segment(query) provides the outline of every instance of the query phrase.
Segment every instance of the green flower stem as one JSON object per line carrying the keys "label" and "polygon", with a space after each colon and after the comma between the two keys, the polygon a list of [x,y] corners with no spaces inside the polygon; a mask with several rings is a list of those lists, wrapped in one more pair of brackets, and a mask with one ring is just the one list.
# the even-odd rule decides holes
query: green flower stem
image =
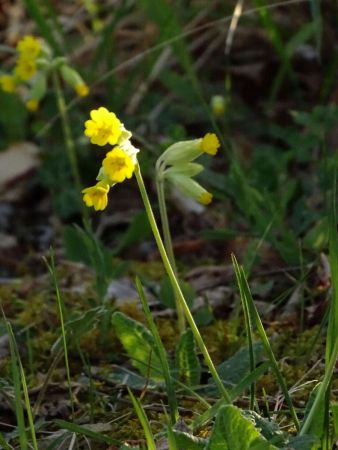
{"label": "green flower stem", "polygon": [[206,363],[214,380],[226,402],[231,404],[231,399],[220,378],[213,363],[199,331],[197,327],[184,297],[168,257],[159,232],[152,209],[145,187],[142,177],[139,165],[137,163],[135,169],[135,174],[139,188],[146,211],[151,228],[159,251],[166,271],[183,310],[186,318],[191,328],[199,348],[203,355]]}
{"label": "green flower stem", "polygon": [[[164,186],[164,181],[160,178],[161,172],[160,167],[156,167],[156,183],[160,214],[163,234],[165,249],[170,263],[174,273],[177,279],[177,271],[170,230],[169,225],[167,210],[165,201]],[[181,303],[175,291],[176,312],[178,319],[178,327],[181,334],[185,329],[185,319],[184,312]]]}
{"label": "green flower stem", "polygon": [[[81,192],[82,186],[79,170],[78,162],[75,145],[69,124],[70,123],[65,100],[58,75],[54,70],[52,74],[54,87],[56,95],[58,109],[61,117],[62,124],[68,158],[69,160],[73,178],[76,186],[77,192]],[[83,218],[88,220],[88,211],[83,203],[81,201]]]}

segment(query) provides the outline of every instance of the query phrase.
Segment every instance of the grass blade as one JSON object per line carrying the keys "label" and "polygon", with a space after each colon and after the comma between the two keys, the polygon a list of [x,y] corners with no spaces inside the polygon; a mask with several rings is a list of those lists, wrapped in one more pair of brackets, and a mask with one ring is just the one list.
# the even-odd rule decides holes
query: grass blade
{"label": "grass blade", "polygon": [[9,322],[5,319],[6,326],[9,337],[10,352],[11,356],[12,375],[14,388],[15,400],[15,411],[17,423],[20,446],[21,450],[28,450],[28,443],[25,425],[24,414],[21,392],[20,372],[18,366],[18,355],[16,349],[15,342],[11,326]]}
{"label": "grass blade", "polygon": [[329,312],[326,346],[325,363],[325,374],[310,411],[303,424],[300,434],[302,435],[306,433],[310,427],[312,421],[316,415],[321,404],[325,402],[326,436],[323,437],[323,440],[329,441],[329,397],[328,393],[333,373],[338,356],[338,243],[337,226],[336,197],[336,191],[337,173],[334,169],[333,178],[333,185],[331,202],[331,208],[329,214],[330,218],[329,235],[329,256],[331,276],[331,300]]}
{"label": "grass blade", "polygon": [[156,450],[156,446],[150,426],[148,419],[140,402],[133,394],[129,388],[128,387],[128,392],[133,404],[135,411],[142,426],[144,431],[147,443],[147,449],[150,450]]}
{"label": "grass blade", "polygon": [[161,340],[159,333],[153,318],[151,314],[147,300],[140,279],[136,277],[136,285],[137,289],[150,330],[154,338],[155,343],[157,352],[162,366],[163,374],[165,380],[168,397],[168,401],[170,409],[170,414],[173,425],[177,421],[179,416],[175,391],[170,372],[166,351]]}
{"label": "grass blade", "polygon": [[41,34],[46,40],[52,48],[56,54],[61,55],[65,53],[61,49],[51,29],[48,24],[48,22],[43,15],[41,11],[41,5],[38,0],[24,0],[24,3],[28,11],[32,18],[35,22]]}
{"label": "grass blade", "polygon": [[[235,272],[237,281],[240,291],[240,296],[242,304],[244,315],[245,322],[246,332],[248,343],[249,356],[250,366],[250,372],[252,373],[255,368],[255,356],[253,346],[253,335],[252,324],[249,310],[248,301],[243,289],[243,285],[240,279],[240,274],[236,269]],[[250,409],[253,410],[255,401],[255,383],[253,382],[250,388]]]}
{"label": "grass blade", "polygon": [[232,260],[236,275],[237,280],[239,280],[240,295],[243,295],[247,298],[243,301],[248,304],[250,314],[260,337],[266,353],[270,361],[271,366],[280,386],[286,401],[295,426],[298,431],[300,427],[299,422],[283,376],[279,369],[278,364],[265,331],[250,291],[243,268],[239,266],[236,257],[232,254]]}
{"label": "grass blade", "polygon": [[10,448],[2,434],[0,432],[0,444],[3,448],[5,450],[11,450],[11,446]]}
{"label": "grass blade", "polygon": [[97,442],[102,442],[111,445],[119,445],[120,443],[119,441],[108,436],[102,435],[101,433],[95,432],[83,426],[68,422],[64,420],[59,419],[54,422],[62,429],[64,429],[76,434],[85,436]]}
{"label": "grass blade", "polygon": [[[26,411],[28,417],[28,421],[32,439],[33,445],[34,450],[38,450],[37,442],[35,432],[34,422],[33,417],[32,410],[29,398],[28,390],[25,376],[23,367],[19,355],[18,356],[18,360],[20,371],[21,381],[23,388],[24,397],[25,401]],[[12,334],[12,329],[11,332]],[[14,339],[14,334],[13,337]]]}

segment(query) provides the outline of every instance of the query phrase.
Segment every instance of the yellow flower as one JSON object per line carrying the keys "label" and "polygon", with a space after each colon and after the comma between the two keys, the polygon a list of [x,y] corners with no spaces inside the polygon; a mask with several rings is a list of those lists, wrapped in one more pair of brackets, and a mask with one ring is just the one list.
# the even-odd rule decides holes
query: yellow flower
{"label": "yellow flower", "polygon": [[106,158],[104,159],[102,164],[105,174],[112,182],[119,183],[123,182],[127,178],[131,178],[134,171],[135,166],[131,157],[119,147],[115,147],[114,149],[107,153]]}
{"label": "yellow flower", "polygon": [[84,83],[83,83],[75,86],[75,90],[78,96],[80,97],[84,97],[88,95],[89,94],[89,90],[88,86]]}
{"label": "yellow flower", "polygon": [[39,106],[39,102],[35,99],[31,99],[26,102],[26,107],[29,111],[34,112],[38,110]]}
{"label": "yellow flower", "polygon": [[210,204],[212,201],[213,195],[207,191],[201,193],[198,199],[198,200],[201,204],[206,205]]}
{"label": "yellow flower", "polygon": [[83,200],[88,207],[93,207],[96,211],[105,209],[107,205],[108,201],[108,193],[110,188],[108,184],[103,182],[98,182],[95,186],[89,187],[82,190],[83,196]]}
{"label": "yellow flower", "polygon": [[11,93],[15,91],[16,85],[15,78],[11,75],[4,75],[0,76],[0,85],[2,90],[6,92]]}
{"label": "yellow flower", "polygon": [[96,110],[92,110],[90,114],[92,120],[87,120],[85,123],[85,135],[91,139],[91,143],[101,146],[108,144],[114,145],[117,143],[119,138],[122,133],[122,125],[121,123],[114,113],[110,112],[104,107],[100,107],[100,108]]}
{"label": "yellow flower", "polygon": [[201,150],[206,153],[212,156],[216,154],[218,149],[221,146],[217,137],[214,133],[207,133],[202,139],[200,146]]}
{"label": "yellow flower", "polygon": [[37,72],[37,68],[36,63],[34,59],[24,58],[19,58],[17,61],[15,69],[15,73],[18,77],[19,78],[26,81],[32,78],[35,74]]}
{"label": "yellow flower", "polygon": [[17,47],[16,47],[20,55],[20,57],[22,57],[26,59],[35,59],[39,56],[41,49],[41,45],[39,40],[34,37],[30,35],[26,35],[18,42]]}

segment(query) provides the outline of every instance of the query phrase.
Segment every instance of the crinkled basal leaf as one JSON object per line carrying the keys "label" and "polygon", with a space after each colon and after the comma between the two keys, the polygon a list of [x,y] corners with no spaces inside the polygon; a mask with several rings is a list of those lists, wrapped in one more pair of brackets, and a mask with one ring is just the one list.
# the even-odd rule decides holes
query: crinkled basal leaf
{"label": "crinkled basal leaf", "polygon": [[254,411],[243,411],[242,413],[244,417],[252,421],[255,425],[257,429],[259,429],[263,437],[269,441],[273,440],[274,444],[279,445],[283,445],[288,435],[282,431],[279,427],[277,423],[269,420],[263,417]]}
{"label": "crinkled basal leaf", "polygon": [[298,436],[291,438],[289,442],[287,447],[283,447],[284,450],[316,450],[321,448],[321,445],[319,440],[318,437],[309,435],[301,435],[303,436]]}
{"label": "crinkled basal leaf", "polygon": [[191,434],[185,432],[174,430],[173,431],[177,447],[177,448],[187,450],[204,450],[206,445],[207,445],[208,441],[205,439],[194,436]]}
{"label": "crinkled basal leaf", "polygon": [[159,380],[163,379],[160,361],[156,353],[156,348],[153,336],[150,333],[146,327],[140,323],[128,317],[124,314],[120,312],[115,312],[112,317],[112,322],[117,335],[129,356],[134,367],[136,367],[143,376]]}
{"label": "crinkled basal leaf", "polygon": [[[66,337],[70,340],[78,339],[80,337],[89,330],[93,328],[93,324],[106,312],[105,308],[101,307],[98,307],[91,309],[67,322],[65,325]],[[52,353],[55,354],[62,348],[62,340],[61,335],[55,342],[52,347]]]}
{"label": "crinkled basal leaf", "polygon": [[193,386],[199,384],[200,381],[201,371],[200,363],[196,353],[196,350],[194,338],[192,331],[189,327],[182,335],[179,342],[176,352],[176,367],[178,371],[178,379],[189,386]]}
{"label": "crinkled basal leaf", "polygon": [[219,410],[209,443],[205,450],[276,450],[277,448],[264,439],[252,422],[244,417],[241,412],[240,409],[232,405],[226,405]]}

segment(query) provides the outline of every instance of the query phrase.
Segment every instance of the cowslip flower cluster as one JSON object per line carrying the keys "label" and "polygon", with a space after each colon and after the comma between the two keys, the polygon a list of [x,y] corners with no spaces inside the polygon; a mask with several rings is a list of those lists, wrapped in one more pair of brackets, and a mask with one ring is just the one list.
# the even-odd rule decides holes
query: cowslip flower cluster
{"label": "cowslip flower cluster", "polygon": [[37,60],[41,52],[41,42],[33,36],[27,35],[19,41],[16,48],[18,53],[18,57],[15,66],[14,73],[19,80],[28,81],[36,74],[37,70]]}
{"label": "cowslip flower cluster", "polygon": [[192,162],[204,153],[211,156],[215,156],[220,146],[218,138],[214,133],[207,133],[203,138],[192,140],[178,142],[170,146],[161,156],[157,162],[157,177],[160,182],[167,180],[172,186],[180,191],[185,195],[204,205],[208,205],[212,200],[212,194],[192,178],[203,171],[204,167],[200,164]]}
{"label": "cowslip flower cluster", "polygon": [[118,183],[122,183],[126,179],[130,179],[133,175],[137,160],[138,149],[134,147],[130,140],[132,134],[127,130],[114,113],[109,111],[104,107],[100,107],[90,112],[90,119],[85,122],[85,129],[84,134],[90,139],[91,143],[102,147],[108,144],[113,147],[106,154],[96,179],[97,181],[96,185],[86,188],[82,190],[84,203],[89,207],[93,207],[97,211],[105,209],[108,202],[108,194],[111,187]]}
{"label": "cowslip flower cluster", "polygon": [[59,72],[65,83],[69,85],[74,89],[78,96],[82,97],[88,95],[89,91],[88,87],[77,72],[68,65],[65,58],[61,57],[55,57],[52,50],[45,41],[30,35],[25,35],[18,43],[16,47],[17,56],[15,65],[11,74],[0,74],[0,88],[7,93],[12,93],[16,92],[21,96],[28,110],[33,111],[37,110],[41,101],[46,94],[48,77],[54,71]]}

